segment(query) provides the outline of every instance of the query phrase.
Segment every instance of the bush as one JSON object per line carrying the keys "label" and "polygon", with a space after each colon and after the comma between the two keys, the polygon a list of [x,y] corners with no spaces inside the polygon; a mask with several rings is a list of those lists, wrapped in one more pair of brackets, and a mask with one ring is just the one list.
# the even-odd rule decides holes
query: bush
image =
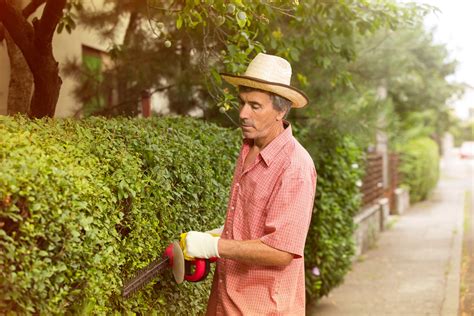
{"label": "bush", "polygon": [[303,130],[299,132],[303,145],[307,148],[314,160],[318,174],[315,207],[306,244],[305,253],[306,279],[306,289],[308,300],[316,300],[328,294],[332,289],[341,284],[346,273],[350,270],[354,253],[353,235],[355,227],[353,221],[353,216],[358,212],[361,202],[361,193],[355,182],[362,179],[363,171],[359,166],[363,165],[363,153],[351,138],[338,135],[329,130],[320,129],[313,131]]}
{"label": "bush", "polygon": [[410,189],[410,202],[417,202],[426,199],[431,190],[434,189],[439,178],[439,156],[438,145],[432,139],[425,137],[421,137],[410,140],[399,148],[400,156],[400,164],[399,169],[402,179],[402,184]]}
{"label": "bush", "polygon": [[[240,144],[240,133],[188,118],[135,119],[37,120],[1,117],[0,125],[0,312],[14,310],[22,314],[126,314],[130,312],[141,314],[199,314],[204,311],[209,293],[210,276],[206,282],[175,284],[170,273],[164,273],[128,301],[121,298],[122,282],[162,253],[165,247],[183,231],[212,229],[223,223],[233,170]],[[306,282],[309,299],[316,299],[324,295],[341,282],[351,263],[353,223],[352,218],[360,204],[359,190],[354,183],[361,178],[361,170],[354,165],[360,164],[361,152],[349,139],[321,133],[314,135],[307,130],[295,128],[295,133],[313,156],[318,172],[317,199],[305,251],[307,272]],[[314,266],[319,269],[320,275],[312,274]]]}
{"label": "bush", "polygon": [[228,193],[234,165],[240,143],[238,133],[191,119],[181,118],[142,120],[92,118],[84,121],[66,120],[45,120],[31,121],[21,118],[1,117],[0,122],[0,275],[0,311],[14,310],[21,314],[91,314],[120,314],[127,310],[143,314],[200,314],[205,309],[210,283],[175,285],[170,272],[165,274],[127,301],[121,298],[122,281],[160,255],[166,246],[184,231],[217,227],[223,223]]}

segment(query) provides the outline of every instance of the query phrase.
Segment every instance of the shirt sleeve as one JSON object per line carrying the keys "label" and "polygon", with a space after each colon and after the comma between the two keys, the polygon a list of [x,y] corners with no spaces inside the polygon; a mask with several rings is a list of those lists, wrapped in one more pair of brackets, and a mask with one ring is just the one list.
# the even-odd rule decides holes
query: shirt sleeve
{"label": "shirt sleeve", "polygon": [[264,235],[259,239],[265,244],[272,247],[292,254],[296,257],[303,256],[306,237],[309,228],[313,207],[316,185],[316,172],[313,168],[307,172],[297,171],[290,171],[283,174],[279,187],[273,192],[267,208],[267,216],[265,222]]}

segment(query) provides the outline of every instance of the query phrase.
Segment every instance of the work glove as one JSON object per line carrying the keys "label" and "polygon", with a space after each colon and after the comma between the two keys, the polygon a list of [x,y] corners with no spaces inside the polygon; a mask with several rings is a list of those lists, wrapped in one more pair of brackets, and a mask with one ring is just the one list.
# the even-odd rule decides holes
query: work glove
{"label": "work glove", "polygon": [[195,231],[191,231],[185,234],[182,234],[181,239],[181,245],[185,258],[197,258],[208,259],[214,257],[220,257],[218,251],[218,241],[220,237],[212,235],[208,233],[199,232]]}
{"label": "work glove", "polygon": [[210,234],[214,236],[221,236],[222,233],[224,228],[224,225],[221,225],[223,226],[204,232]]}

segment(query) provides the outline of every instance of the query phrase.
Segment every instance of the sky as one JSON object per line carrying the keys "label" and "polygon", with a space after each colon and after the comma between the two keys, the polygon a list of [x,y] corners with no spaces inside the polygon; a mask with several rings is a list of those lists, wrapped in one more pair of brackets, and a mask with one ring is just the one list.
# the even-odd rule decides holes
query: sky
{"label": "sky", "polygon": [[454,101],[452,105],[457,115],[464,119],[468,119],[469,107],[474,108],[474,0],[412,0],[412,2],[429,4],[438,8],[438,11],[429,15],[425,18],[425,26],[429,29],[433,29],[436,43],[442,43],[446,45],[452,58],[458,60],[459,64],[455,75],[448,79],[458,82],[462,82],[468,84],[471,88],[466,90],[466,92],[462,99]]}

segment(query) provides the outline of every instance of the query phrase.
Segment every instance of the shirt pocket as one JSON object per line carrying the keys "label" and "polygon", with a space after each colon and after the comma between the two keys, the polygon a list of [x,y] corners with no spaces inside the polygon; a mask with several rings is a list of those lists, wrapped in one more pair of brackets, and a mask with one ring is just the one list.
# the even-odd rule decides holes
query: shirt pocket
{"label": "shirt pocket", "polygon": [[244,208],[250,207],[255,210],[263,211],[266,207],[268,203],[271,194],[271,190],[273,186],[270,179],[263,174],[258,177],[249,173],[242,182],[242,187],[240,191],[239,190],[239,195],[243,204]]}

